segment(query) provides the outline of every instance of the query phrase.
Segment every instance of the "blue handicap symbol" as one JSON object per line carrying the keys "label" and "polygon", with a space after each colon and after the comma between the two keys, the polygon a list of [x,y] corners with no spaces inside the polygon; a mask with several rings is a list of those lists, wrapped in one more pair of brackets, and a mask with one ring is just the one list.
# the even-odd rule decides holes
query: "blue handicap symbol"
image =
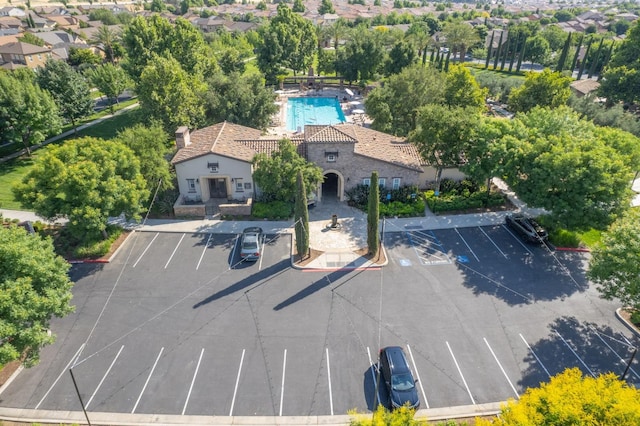
{"label": "blue handicap symbol", "polygon": [[457,257],[457,261],[460,263],[469,263],[469,260],[467,256],[459,255]]}

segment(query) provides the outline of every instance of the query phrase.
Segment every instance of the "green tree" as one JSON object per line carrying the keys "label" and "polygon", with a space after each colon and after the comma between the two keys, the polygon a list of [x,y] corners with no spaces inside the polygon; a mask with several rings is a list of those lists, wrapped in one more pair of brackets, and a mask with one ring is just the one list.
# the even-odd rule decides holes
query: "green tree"
{"label": "green tree", "polygon": [[328,14],[334,14],[335,10],[331,1],[332,0],[321,0],[321,3],[318,9],[318,13],[321,15]]}
{"label": "green tree", "polygon": [[0,130],[1,140],[9,142],[19,142],[23,144],[29,156],[31,155],[30,146],[44,141],[48,135],[56,134],[60,131],[61,123],[57,106],[50,94],[39,87],[32,80],[16,78],[16,75],[0,72]]}
{"label": "green tree", "polygon": [[635,209],[630,209],[621,217],[613,223],[603,235],[601,243],[593,250],[589,265],[588,275],[589,279],[596,283],[600,292],[605,299],[612,300],[620,300],[623,306],[628,306],[635,310],[640,312],[640,263],[636,261],[640,255],[640,213]]}
{"label": "green tree", "polygon": [[561,226],[569,229],[602,228],[606,226],[629,205],[631,198],[629,183],[633,177],[632,170],[637,170],[637,155],[632,147],[640,145],[628,138],[636,138],[629,134],[624,138],[628,141],[620,144],[615,140],[626,132],[616,134],[580,119],[579,115],[566,106],[553,109],[537,107],[526,114],[519,114],[514,121],[519,120],[527,130],[527,135],[518,135],[512,150],[512,157],[507,161],[505,179],[522,200],[534,207],[542,207],[549,211],[552,219]]}
{"label": "green tree", "polygon": [[367,27],[361,25],[353,30],[351,39],[346,43],[345,48],[337,52],[336,57],[336,70],[348,81],[365,81],[373,78],[378,71],[383,65],[386,59],[386,52],[379,37],[374,33],[373,35]]}
{"label": "green tree", "polygon": [[152,0],[150,7],[150,11],[159,13],[164,12],[168,9],[167,8],[165,4],[162,0]]}
{"label": "green tree", "polygon": [[138,159],[140,164],[140,172],[145,179],[147,192],[152,196],[159,184],[160,192],[173,188],[173,183],[170,171],[170,165],[166,158],[173,150],[171,141],[167,134],[159,124],[152,124],[148,127],[141,124],[136,125],[125,129],[118,133],[116,139],[132,150]]}
{"label": "green tree", "polygon": [[535,35],[535,36],[527,38],[526,45],[527,43],[527,49],[524,55],[524,61],[528,60],[532,63],[545,64],[550,52],[549,45],[548,41],[541,35]]}
{"label": "green tree", "polygon": [[608,29],[613,32],[618,36],[625,35],[631,26],[631,23],[625,19],[621,19],[614,22],[609,25]]}
{"label": "green tree", "polygon": [[48,60],[44,67],[38,69],[37,76],[37,80],[40,87],[48,91],[52,96],[58,106],[61,116],[70,122],[77,132],[77,120],[89,115],[93,112],[94,102],[90,94],[90,88],[87,82],[83,76],[71,68],[66,62],[57,60]]}
{"label": "green tree", "polygon": [[547,40],[550,50],[555,52],[560,50],[566,42],[567,38],[567,32],[563,30],[560,26],[556,25],[549,25],[540,32],[540,35]]}
{"label": "green tree", "polygon": [[119,43],[121,39],[120,30],[107,25],[103,25],[98,27],[90,41],[95,44],[101,45],[105,52],[106,58],[109,62],[114,63],[122,56],[122,47]]}
{"label": "green tree", "polygon": [[318,183],[322,181],[323,177],[321,168],[307,161],[297,153],[296,147],[288,139],[282,139],[278,145],[278,150],[272,152],[270,157],[262,152],[254,157],[253,164],[255,169],[253,177],[265,200],[271,201],[276,200],[290,202],[294,202],[297,187],[296,182],[298,171],[302,171],[304,182],[304,187],[310,190],[317,187]]}
{"label": "green tree", "polygon": [[398,41],[393,47],[389,53],[388,59],[385,65],[385,72],[387,76],[401,72],[404,68],[414,63],[416,59],[416,52],[412,45],[405,41]]}
{"label": "green tree", "polygon": [[148,193],[144,179],[140,172],[139,162],[132,150],[120,143],[87,137],[66,142],[62,145],[51,147],[38,158],[34,165],[20,183],[14,187],[15,197],[27,207],[32,209],[39,215],[48,219],[68,218],[67,227],[72,235],[82,241],[100,236],[107,238],[106,228],[108,217],[124,213],[126,217],[138,219],[143,208],[141,202],[147,199]]}
{"label": "green tree", "polygon": [[294,217],[295,226],[296,248],[301,260],[306,256],[309,249],[309,218],[307,200],[307,193],[302,170],[298,170],[296,183],[297,189],[295,200]]}
{"label": "green tree", "polygon": [[71,47],[69,51],[69,56],[68,63],[72,66],[77,68],[83,66],[94,66],[102,63],[102,58],[90,49],[79,48]]}
{"label": "green tree", "polygon": [[204,121],[205,111],[201,98],[206,90],[206,84],[197,76],[192,76],[182,69],[177,61],[171,57],[169,59],[157,56],[147,66],[141,74],[137,90],[142,111],[150,117],[160,121],[167,132],[173,132],[179,126],[197,127]]}
{"label": "green tree", "polygon": [[112,113],[114,103],[118,103],[118,96],[124,92],[132,83],[125,71],[122,68],[111,63],[107,63],[87,72],[88,77],[95,87],[108,98],[111,111]]}
{"label": "green tree", "polygon": [[298,13],[304,13],[305,11],[305,7],[302,1],[303,0],[294,0],[292,11]]}
{"label": "green tree", "polygon": [[228,121],[253,128],[264,129],[269,125],[272,115],[278,111],[278,106],[274,104],[276,96],[272,89],[265,87],[264,81],[259,74],[242,75],[235,73],[228,75],[217,73],[208,80],[208,89],[205,96],[206,118],[206,123],[217,123],[223,121]]}
{"label": "green tree", "polygon": [[26,32],[20,37],[18,37],[18,40],[22,42],[38,46],[43,47],[45,43],[44,40],[36,36],[32,33],[28,32]]}
{"label": "green tree", "polygon": [[508,104],[511,111],[516,112],[526,112],[537,106],[555,108],[565,105],[571,93],[569,86],[572,80],[570,77],[564,76],[558,72],[553,72],[548,69],[546,69],[541,72],[530,72],[526,73],[524,84],[519,87],[512,89],[508,100]]}
{"label": "green tree", "polygon": [[446,75],[444,95],[444,104],[450,107],[474,107],[480,110],[485,110],[485,99],[488,93],[488,89],[482,89],[467,67],[460,65],[452,65]]}
{"label": "green tree", "polygon": [[367,224],[367,236],[368,252],[371,257],[376,257],[378,254],[380,242],[379,233],[379,177],[377,171],[373,171],[370,180],[368,199]]}
{"label": "green tree", "polygon": [[54,252],[52,241],[36,235],[29,235],[22,227],[0,227],[0,366],[15,360],[21,360],[27,366],[32,366],[38,363],[41,348],[55,341],[55,335],[49,335],[50,320],[53,316],[62,317],[73,311],[70,301],[72,297],[71,290],[73,284],[68,277],[69,264]]}
{"label": "green tree", "polygon": [[463,154],[468,150],[472,143],[475,134],[480,124],[480,114],[477,107],[455,107],[451,108],[441,105],[428,105],[419,109],[418,113],[416,129],[409,134],[408,140],[416,146],[423,159],[436,169],[436,191],[439,191],[440,180],[443,169],[449,167],[456,167],[460,165]]}
{"label": "green tree", "polygon": [[277,15],[266,25],[260,28],[261,39],[256,49],[256,56],[259,69],[264,73],[268,83],[274,83],[282,67],[293,69],[294,73],[307,70],[312,63],[315,55],[317,44],[317,39],[314,26],[310,21],[295,13],[284,3],[280,3],[277,8]]}
{"label": "green tree", "polygon": [[500,426],[545,425],[551,426],[572,425],[629,425],[640,424],[640,391],[621,380],[612,372],[594,377],[584,376],[578,368],[571,368],[553,377],[548,383],[543,383],[537,388],[528,388],[518,401],[511,400],[502,408],[499,416],[491,420],[483,419],[476,419],[476,426]]}
{"label": "green tree", "polygon": [[559,9],[561,10],[557,10],[554,14],[555,19],[559,22],[566,22],[572,20],[575,16],[572,12],[566,9]]}
{"label": "green tree", "polygon": [[620,101],[629,103],[640,102],[640,21],[636,21],[629,31],[626,38],[619,45],[614,51],[608,65],[603,73],[599,90],[600,95],[606,97],[610,105],[616,102]]}
{"label": "green tree", "polygon": [[372,416],[368,415],[355,415],[350,422],[350,426],[377,426],[386,425],[419,426],[427,426],[427,420],[422,420],[414,419],[415,410],[411,409],[406,406],[401,407],[392,411],[387,410],[382,404],[379,404],[374,412]]}
{"label": "green tree", "polygon": [[444,102],[445,75],[432,67],[427,68],[419,65],[414,65],[404,69],[400,74],[390,76],[384,87],[375,88],[365,99],[365,106],[368,114],[373,120],[372,128],[381,131],[402,136],[406,135],[415,128],[416,122],[417,110],[424,105],[435,103],[440,103]]}
{"label": "green tree", "polygon": [[465,22],[452,22],[445,25],[443,32],[447,40],[447,44],[453,52],[454,58],[455,60],[455,55],[458,54],[459,60],[462,61],[468,48],[473,46],[479,42],[478,34],[475,31],[471,25]]}
{"label": "green tree", "polygon": [[174,26],[167,19],[156,15],[146,18],[139,16],[135,18],[123,33],[122,41],[127,53],[127,59],[123,62],[123,67],[137,84],[143,70],[156,55],[167,58],[173,57],[186,72],[193,75],[211,71],[215,64],[199,30],[188,21],[180,17],[176,21]]}

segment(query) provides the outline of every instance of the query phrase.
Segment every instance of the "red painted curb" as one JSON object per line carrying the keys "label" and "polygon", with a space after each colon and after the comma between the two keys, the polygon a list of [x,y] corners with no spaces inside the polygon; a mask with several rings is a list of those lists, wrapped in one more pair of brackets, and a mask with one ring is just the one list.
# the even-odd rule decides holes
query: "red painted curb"
{"label": "red painted curb", "polygon": [[91,263],[98,264],[105,263],[109,263],[109,261],[108,260],[98,259],[88,259],[84,260],[68,260],[68,263],[71,264],[80,264]]}
{"label": "red painted curb", "polygon": [[564,248],[560,247],[556,247],[556,250],[559,251],[565,251],[584,252],[590,252],[590,249],[584,248],[576,248],[566,247]]}
{"label": "red painted curb", "polygon": [[334,268],[300,268],[299,270],[303,272],[333,272],[343,270],[353,271],[372,270],[377,271],[383,268],[379,266],[371,267],[356,267],[348,268],[350,267]]}

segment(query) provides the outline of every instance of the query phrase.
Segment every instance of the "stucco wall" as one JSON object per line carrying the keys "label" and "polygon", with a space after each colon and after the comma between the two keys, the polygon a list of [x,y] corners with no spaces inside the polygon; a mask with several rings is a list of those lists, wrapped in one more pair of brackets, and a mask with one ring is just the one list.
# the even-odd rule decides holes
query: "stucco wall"
{"label": "stucco wall", "polygon": [[[430,182],[435,182],[436,178],[436,169],[431,166],[424,166],[424,172],[420,176],[419,188],[425,188]],[[457,181],[465,179],[466,175],[457,168],[447,168],[442,171],[441,179],[445,179],[445,178]]]}
{"label": "stucco wall", "polygon": [[[175,165],[179,191],[184,197],[205,201],[210,198],[208,178],[225,178],[226,180],[228,199],[246,199],[254,197],[254,186],[252,178],[252,166],[250,163],[213,154],[209,154],[204,156],[192,159]],[[189,193],[187,179],[197,179],[195,193]],[[218,163],[218,173],[212,173],[208,167],[208,163]],[[236,187],[236,180],[241,178],[243,185],[243,190],[239,191]],[[251,188],[244,188],[245,183],[250,183]],[[234,179],[233,183],[230,181]]]}

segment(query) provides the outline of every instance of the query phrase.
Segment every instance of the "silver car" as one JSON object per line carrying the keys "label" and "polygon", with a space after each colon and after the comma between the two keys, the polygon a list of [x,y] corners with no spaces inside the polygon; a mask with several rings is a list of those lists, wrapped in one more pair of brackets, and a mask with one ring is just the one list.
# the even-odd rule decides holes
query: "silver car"
{"label": "silver car", "polygon": [[243,230],[241,244],[240,256],[242,260],[253,261],[257,261],[261,255],[262,245],[262,229],[258,227],[250,227]]}

